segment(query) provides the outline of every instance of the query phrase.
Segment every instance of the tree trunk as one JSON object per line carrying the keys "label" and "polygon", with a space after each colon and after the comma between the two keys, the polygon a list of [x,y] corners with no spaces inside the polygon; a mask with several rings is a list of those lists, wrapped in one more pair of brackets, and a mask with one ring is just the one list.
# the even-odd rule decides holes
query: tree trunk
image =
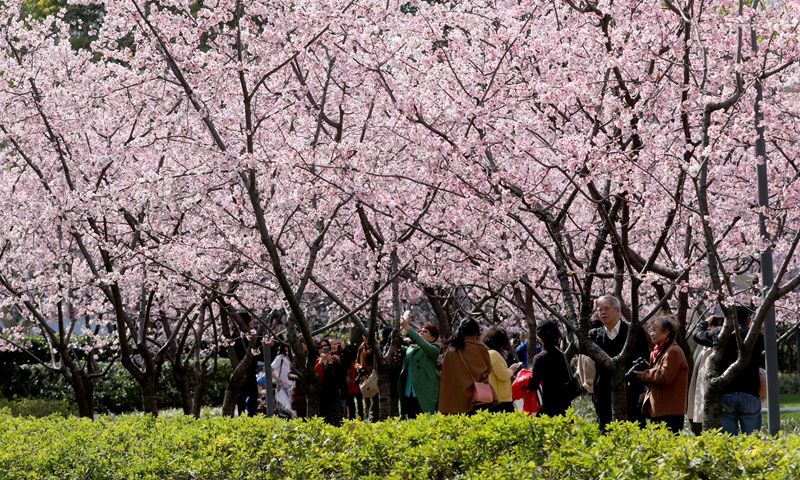
{"label": "tree trunk", "polygon": [[616,367],[612,372],[610,377],[611,387],[611,394],[612,416],[613,419],[622,421],[628,419],[626,389],[626,381],[624,375],[623,368]]}
{"label": "tree trunk", "polygon": [[191,405],[192,407],[191,414],[196,418],[200,418],[201,414],[202,406],[202,398],[207,387],[206,375],[203,374],[196,378],[196,385],[192,395],[192,401]]}
{"label": "tree trunk", "polygon": [[303,380],[301,383],[306,395],[306,400],[307,416],[309,417],[318,416],[320,412],[320,407],[321,381],[314,368],[312,362],[311,366],[306,365],[304,371]]}
{"label": "tree trunk", "polygon": [[143,406],[144,413],[148,413],[154,416],[158,416],[157,397],[157,382],[156,375],[146,375],[140,384],[142,388]]}
{"label": "tree trunk", "polygon": [[[73,390],[78,408],[79,416],[87,418],[93,418],[93,405],[94,381],[88,378],[86,372],[82,371],[70,355],[67,348],[64,344],[59,350],[59,354],[61,359],[61,372],[69,382]],[[92,363],[90,358],[87,362],[87,368],[91,368]]]}
{"label": "tree trunk", "polygon": [[222,409],[222,416],[233,417],[237,406],[237,400],[240,388],[245,384],[249,364],[254,358],[250,355],[246,355],[238,364],[234,369],[230,377],[227,385],[225,391]]}
{"label": "tree trunk", "polygon": [[703,430],[706,431],[721,427],[722,401],[722,397],[724,390],[724,386],[721,382],[712,380],[707,378],[708,386],[706,391],[703,408],[704,409]]}
{"label": "tree trunk", "polygon": [[527,369],[532,365],[533,359],[536,354],[537,337],[536,332],[537,325],[535,317],[530,316],[530,317],[526,315],[526,322],[528,329],[529,334],[528,337],[528,344],[526,349],[527,361]]}
{"label": "tree trunk", "polygon": [[196,355],[194,369],[195,386],[192,396],[192,415],[196,418],[200,418],[203,403],[202,398],[206,390],[207,390],[208,378],[214,375],[217,370],[217,360],[216,356],[212,359],[213,365],[210,371],[206,369],[205,361],[201,363],[198,359],[199,355]]}
{"label": "tree trunk", "polygon": [[357,347],[362,341],[362,333],[360,329],[356,326],[351,326],[349,329],[349,344],[353,345]]}
{"label": "tree trunk", "polygon": [[384,420],[390,417],[392,413],[392,406],[390,388],[391,390],[391,379],[389,363],[378,360],[376,355],[376,360],[374,364],[378,377],[377,376],[379,392],[372,400],[374,402],[379,402],[379,414],[377,420]]}
{"label": "tree trunk", "polygon": [[66,376],[73,390],[78,408],[79,416],[87,418],[93,418],[93,403],[94,383],[92,379],[87,379],[85,374],[79,371],[75,371]]}
{"label": "tree trunk", "polygon": [[184,364],[178,359],[172,363],[172,376],[180,395],[183,413],[186,415],[192,414],[193,410],[193,398],[191,388],[189,382],[189,376]]}

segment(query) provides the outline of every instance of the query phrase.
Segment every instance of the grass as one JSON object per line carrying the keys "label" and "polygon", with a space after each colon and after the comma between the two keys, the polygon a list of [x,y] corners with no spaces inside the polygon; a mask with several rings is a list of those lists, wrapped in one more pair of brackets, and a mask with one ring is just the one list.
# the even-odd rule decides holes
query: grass
{"label": "grass", "polygon": [[[792,430],[800,421],[800,411],[796,412],[781,412],[780,416],[781,422],[781,429],[785,431]],[[779,396],[780,408],[800,408],[800,393],[794,393],[788,394],[784,393]],[[762,412],[762,424],[766,430],[768,422],[768,416],[767,412]]]}
{"label": "grass", "polygon": [[792,393],[790,394],[780,394],[779,399],[780,397],[780,405],[782,408],[789,407],[800,407],[800,393]]}

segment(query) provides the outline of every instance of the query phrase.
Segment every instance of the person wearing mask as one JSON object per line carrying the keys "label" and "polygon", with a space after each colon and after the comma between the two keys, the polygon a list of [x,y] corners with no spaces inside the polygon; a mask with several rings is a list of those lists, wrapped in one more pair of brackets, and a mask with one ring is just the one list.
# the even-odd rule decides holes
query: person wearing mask
{"label": "person wearing mask", "polygon": [[438,407],[440,412],[444,414],[468,414],[473,413],[479,408],[485,408],[491,406],[487,404],[478,404],[474,397],[474,382],[487,383],[492,370],[491,360],[488,349],[478,338],[480,328],[476,320],[472,318],[462,320],[454,335],[445,344],[445,352],[443,361],[440,385]]}
{"label": "person wearing mask", "polygon": [[[742,371],[732,379],[730,383],[724,387],[722,402],[723,409],[720,421],[723,430],[731,435],[737,435],[741,429],[741,433],[747,434],[757,432],[761,429],[762,419],[761,411],[759,367],[761,363],[764,350],[764,342],[763,333],[759,332],[749,360]],[[694,340],[700,345],[713,347],[723,327],[709,329],[707,321],[701,321],[693,333]],[[725,346],[722,357],[717,364],[716,372],[719,376],[732,364],[737,360],[739,352],[738,345],[732,333]],[[736,315],[743,340],[749,332],[750,312],[745,306],[736,306]]]}
{"label": "person wearing mask", "polygon": [[[612,295],[603,295],[597,299],[598,316],[602,326],[589,330],[589,337],[610,357],[615,357],[621,353],[625,345],[630,325],[621,319],[621,305],[618,299]],[[609,371],[596,364],[592,398],[601,431],[605,431],[606,425],[612,421],[611,388],[611,377],[613,372]],[[638,405],[640,395],[644,390],[645,384],[636,377],[626,383],[626,401],[627,417],[629,421],[638,423],[643,428],[646,424],[645,417]],[[644,330],[640,329],[637,333],[632,351],[624,366],[624,372],[628,371],[638,358],[649,359],[650,353]]]}
{"label": "person wearing mask", "polygon": [[437,342],[440,330],[434,325],[427,322],[416,330],[411,326],[409,320],[410,311],[406,311],[401,318],[400,325],[401,330],[413,341],[412,345],[405,347],[405,354],[398,383],[398,391],[400,395],[400,414],[409,419],[414,418],[421,413],[436,413],[440,386],[437,370],[437,361],[441,350]]}
{"label": "person wearing mask", "polygon": [[482,335],[482,340],[489,350],[489,355],[492,367],[492,371],[489,377],[489,382],[497,395],[499,403],[491,408],[491,411],[513,412],[514,408],[511,387],[512,378],[521,367],[522,363],[514,363],[509,367],[506,360],[501,352],[510,347],[509,339],[505,330],[492,326]]}
{"label": "person wearing mask", "polygon": [[649,331],[651,339],[654,345],[650,360],[650,368],[642,371],[632,371],[637,377],[650,385],[645,395],[643,405],[644,413],[650,417],[652,422],[663,423],[674,433],[679,434],[683,429],[689,378],[688,371],[688,365],[684,352],[676,342],[677,328],[671,317],[666,315],[654,317],[650,322]]}
{"label": "person wearing mask", "polygon": [[544,320],[537,325],[537,336],[542,346],[541,352],[534,357],[531,366],[532,374],[528,386],[529,390],[534,391],[539,388],[541,389],[541,406],[538,411],[539,415],[545,414],[550,416],[563,415],[571,405],[574,393],[570,392],[569,388],[571,383],[575,382],[564,354],[558,347],[558,342],[562,336],[557,325],[552,320]]}

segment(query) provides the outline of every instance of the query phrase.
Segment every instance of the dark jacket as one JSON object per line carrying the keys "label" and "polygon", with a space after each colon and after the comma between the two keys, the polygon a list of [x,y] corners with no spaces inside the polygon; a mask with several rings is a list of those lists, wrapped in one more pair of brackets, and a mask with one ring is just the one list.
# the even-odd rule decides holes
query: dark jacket
{"label": "dark jacket", "polygon": [[[764,342],[763,333],[759,332],[749,361],[745,367],[724,389],[724,393],[745,392],[758,397],[760,384],[759,368],[764,350]],[[722,327],[710,328],[706,321],[701,321],[693,332],[693,338],[700,345],[713,347],[718,337]],[[722,374],[729,366],[735,362],[738,356],[738,345],[732,332],[721,358],[716,367],[717,374]],[[749,328],[745,323],[739,323],[742,339],[747,335]]]}
{"label": "dark jacket", "polygon": [[[592,397],[598,417],[598,423],[603,426],[612,420],[611,406],[611,383],[610,379],[611,373],[597,364],[595,372],[593,393]],[[613,358],[622,351],[629,331],[629,324],[622,319],[618,335],[612,340],[608,339],[604,326],[589,330],[589,337],[608,355]],[[645,382],[635,379],[626,384],[626,394],[628,418],[631,421],[636,421],[643,425],[645,420],[643,415],[637,405],[639,397],[645,387]],[[632,352],[625,364],[623,371],[628,371],[636,359],[641,358],[648,360],[650,352],[644,330],[640,328],[637,334]]]}
{"label": "dark jacket", "polygon": [[536,390],[541,381],[542,405],[537,413],[551,416],[564,414],[570,406],[571,402],[567,395],[566,389],[572,378],[565,356],[557,347],[545,345],[540,353],[535,356],[532,363],[532,375],[528,386],[528,390]]}

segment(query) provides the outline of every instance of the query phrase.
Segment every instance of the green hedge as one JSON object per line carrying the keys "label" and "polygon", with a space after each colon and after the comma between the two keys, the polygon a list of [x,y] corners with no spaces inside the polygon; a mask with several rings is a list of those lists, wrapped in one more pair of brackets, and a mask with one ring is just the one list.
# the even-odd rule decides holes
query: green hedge
{"label": "green hedge", "polygon": [[0,398],[0,409],[7,409],[7,413],[15,416],[26,417],[46,417],[52,415],[59,415],[63,417],[78,415],[77,406],[66,399],[58,400],[49,399],[29,398],[8,399]]}
{"label": "green hedge", "polygon": [[600,436],[596,426],[578,418],[531,418],[521,414],[480,414],[473,417],[435,415],[404,422],[394,420],[376,424],[348,422],[341,428],[330,427],[317,419],[306,422],[262,418],[210,418],[131,416],[101,417],[96,420],[53,417],[41,419],[12,417],[7,410],[0,412],[0,426],[4,444],[0,452],[0,476],[5,479],[179,479],[364,478],[420,479],[469,478],[492,479],[557,478],[800,478],[800,437],[794,435],[766,438],[755,436],[733,437],[716,433],[676,437],[660,428],[640,431],[628,423],[615,426],[606,436]]}

